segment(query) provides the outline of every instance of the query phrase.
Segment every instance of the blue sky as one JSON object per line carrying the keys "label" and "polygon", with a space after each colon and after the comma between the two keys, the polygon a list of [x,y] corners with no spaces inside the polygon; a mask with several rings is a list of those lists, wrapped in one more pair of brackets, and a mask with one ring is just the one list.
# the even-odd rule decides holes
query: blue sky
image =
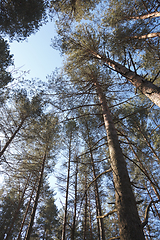
{"label": "blue sky", "polygon": [[27,40],[20,42],[15,41],[12,43],[10,43],[10,51],[14,56],[14,62],[15,66],[17,69],[21,67],[21,71],[26,71],[30,70],[30,74],[26,76],[29,79],[34,78],[38,78],[42,80],[45,80],[46,76],[51,74],[54,69],[61,66],[62,60],[60,56],[58,51],[54,50],[51,46],[51,38],[53,38],[54,37],[56,33],[55,29],[54,22],[50,22],[45,25],[41,27],[39,31],[35,34],[32,34]]}
{"label": "blue sky", "polygon": [[[10,53],[14,55],[14,63],[16,68],[21,70],[22,71],[26,71],[30,70],[30,73],[25,76],[26,79],[32,79],[38,78],[43,81],[45,80],[47,75],[49,75],[54,71],[56,67],[60,67],[62,63],[62,60],[60,56],[58,51],[54,50],[51,46],[51,38],[53,38],[56,34],[54,22],[50,22],[45,25],[41,27],[39,31],[35,34],[32,34],[27,40],[20,42],[15,41],[11,43],[10,44]],[[56,204],[60,207],[62,206],[59,202],[59,198],[63,198],[62,197],[59,192],[58,192],[55,184],[56,180],[54,176],[52,175],[49,180],[51,185],[51,186],[57,194],[55,197],[57,199]]]}

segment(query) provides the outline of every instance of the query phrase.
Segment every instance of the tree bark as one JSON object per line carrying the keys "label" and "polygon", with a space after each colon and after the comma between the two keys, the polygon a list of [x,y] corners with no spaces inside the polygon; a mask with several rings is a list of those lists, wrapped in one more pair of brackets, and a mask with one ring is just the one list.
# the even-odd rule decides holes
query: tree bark
{"label": "tree bark", "polygon": [[97,92],[102,108],[104,121],[107,134],[107,138],[109,147],[111,168],[113,172],[113,177],[115,189],[116,208],[118,217],[120,237],[121,240],[145,240],[145,239],[141,225],[140,219],[137,211],[135,198],[132,190],[130,181],[129,176],[127,170],[126,163],[124,159],[122,151],[119,144],[117,133],[115,129],[111,114],[110,115],[109,109],[106,102],[106,99],[98,82],[94,79],[94,84],[96,88]]}
{"label": "tree bark", "polygon": [[32,211],[30,220],[26,235],[25,240],[29,240],[31,235],[33,225],[34,221],[35,214],[37,207],[39,196],[42,182],[44,170],[45,163],[47,155],[47,148],[46,150],[42,161],[41,172],[39,177],[39,181],[36,194],[34,205]]}

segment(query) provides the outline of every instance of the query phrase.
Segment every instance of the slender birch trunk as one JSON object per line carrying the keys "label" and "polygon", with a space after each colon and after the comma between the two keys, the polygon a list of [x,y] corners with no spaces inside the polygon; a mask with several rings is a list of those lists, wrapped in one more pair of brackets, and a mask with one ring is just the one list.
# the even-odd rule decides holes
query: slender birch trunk
{"label": "slender birch trunk", "polygon": [[34,221],[35,214],[37,207],[39,196],[42,182],[44,170],[45,163],[47,155],[47,148],[46,150],[42,161],[41,172],[39,177],[39,181],[36,194],[34,205],[32,211],[30,220],[27,231],[25,238],[25,240],[29,240],[31,235],[33,225]]}
{"label": "slender birch trunk", "polygon": [[106,99],[98,82],[94,79],[94,84],[96,88],[97,92],[102,108],[104,121],[107,134],[107,137],[110,155],[110,161],[113,174],[114,185],[115,189],[115,197],[117,213],[118,217],[120,237],[121,240],[145,240],[140,220],[136,206],[135,198],[132,190],[130,181],[126,165],[120,145],[118,139],[117,133],[114,126],[113,120],[106,102]]}

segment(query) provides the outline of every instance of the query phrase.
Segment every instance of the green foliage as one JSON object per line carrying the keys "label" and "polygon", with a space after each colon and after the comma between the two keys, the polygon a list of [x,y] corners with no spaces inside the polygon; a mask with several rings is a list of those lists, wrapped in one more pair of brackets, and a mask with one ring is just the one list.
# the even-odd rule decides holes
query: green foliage
{"label": "green foliage", "polygon": [[83,18],[84,18],[89,15],[89,14],[96,6],[100,1],[98,0],[64,0],[66,1],[61,0],[59,1],[51,1],[51,7],[53,10],[51,9],[51,11],[61,12],[59,13],[67,15],[71,18],[73,17],[75,20],[79,21]]}
{"label": "green foliage", "polygon": [[[1,196],[0,203],[0,232],[1,234],[0,239],[3,239],[5,235],[8,231],[14,215],[18,205],[19,200],[17,195],[13,188],[11,191],[6,194],[4,194]],[[14,228],[10,237],[9,240],[13,239],[17,234],[19,230],[21,220],[21,210],[20,211],[19,209],[18,215],[14,224]],[[21,206],[21,209],[22,209],[23,206]]]}
{"label": "green foliage", "polygon": [[48,240],[57,239],[59,234],[58,230],[59,226],[58,216],[58,212],[57,208],[55,204],[55,200],[52,194],[50,194],[50,196],[45,198],[43,202],[39,208],[38,212],[38,216],[36,221],[35,230],[34,230],[36,234],[40,239],[42,238]]}
{"label": "green foliage", "polygon": [[[155,12],[159,10],[159,6],[157,1],[143,1],[139,0],[135,2],[134,0],[126,1],[110,0],[108,9],[103,14],[103,20],[102,27],[106,33],[106,28],[110,31],[110,35],[109,39],[107,34],[105,38],[108,43],[108,50],[120,59],[123,58],[123,61],[126,57],[126,53],[129,51],[133,53],[133,58],[137,55],[141,59],[140,66],[142,68],[148,69],[152,66],[157,65],[156,72],[159,68],[159,39],[158,34],[154,37],[147,37],[147,34],[155,33],[159,32],[158,28],[159,24],[159,18],[153,17],[147,17],[147,15]],[[146,16],[146,18],[142,19],[136,19],[136,17]],[[150,67],[147,67],[147,63],[149,63]],[[145,66],[142,64],[145,63]],[[137,62],[137,60],[134,61]]]}
{"label": "green foliage", "polygon": [[11,74],[7,71],[8,67],[12,65],[13,63],[13,55],[10,55],[9,47],[7,41],[6,41],[2,38],[0,36],[0,88],[2,88],[7,85],[7,84],[13,80]]}
{"label": "green foliage", "polygon": [[4,35],[6,35],[10,37],[10,39],[22,40],[27,37],[31,34],[36,32],[43,23],[45,23],[46,19],[47,1],[39,0],[41,1],[33,0],[20,0],[22,1],[17,0],[9,1],[2,0],[0,4],[0,33]]}

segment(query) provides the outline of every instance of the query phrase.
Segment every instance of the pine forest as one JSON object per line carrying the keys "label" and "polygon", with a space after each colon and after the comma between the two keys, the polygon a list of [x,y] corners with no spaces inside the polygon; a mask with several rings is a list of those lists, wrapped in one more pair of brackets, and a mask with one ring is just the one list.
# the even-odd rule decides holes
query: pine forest
{"label": "pine forest", "polygon": [[[159,182],[160,146],[160,0],[15,0],[0,0],[0,174],[0,240],[153,240],[160,240],[160,186]],[[57,32],[50,40],[51,47],[59,53],[63,61],[60,67],[48,72],[47,79],[28,79],[25,74],[14,68],[14,55],[10,51],[10,42],[24,42],[32,35],[37,33],[48,22],[52,23]]]}

